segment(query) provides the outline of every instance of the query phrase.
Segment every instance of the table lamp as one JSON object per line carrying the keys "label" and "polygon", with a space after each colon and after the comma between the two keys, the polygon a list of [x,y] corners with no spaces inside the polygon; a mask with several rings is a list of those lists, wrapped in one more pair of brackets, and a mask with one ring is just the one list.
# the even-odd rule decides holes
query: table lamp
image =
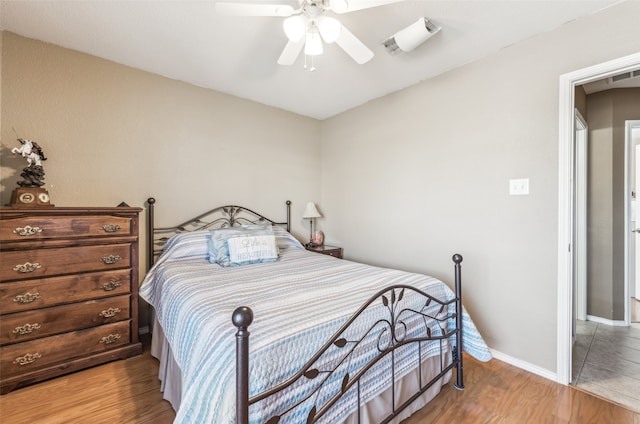
{"label": "table lamp", "polygon": [[307,247],[316,247],[315,243],[312,242],[313,234],[313,228],[314,220],[322,216],[318,211],[315,204],[312,202],[308,202],[304,211],[303,216],[304,219],[310,219],[310,236],[309,243],[307,243]]}

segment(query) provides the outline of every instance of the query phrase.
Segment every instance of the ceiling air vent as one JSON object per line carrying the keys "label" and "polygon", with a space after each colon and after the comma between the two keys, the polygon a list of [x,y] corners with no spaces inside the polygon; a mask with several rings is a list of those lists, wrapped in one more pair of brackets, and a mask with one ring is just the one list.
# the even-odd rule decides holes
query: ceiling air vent
{"label": "ceiling air vent", "polygon": [[627,72],[622,74],[616,75],[610,78],[612,84],[613,83],[618,82],[623,80],[628,79],[632,77],[632,73],[631,72]]}
{"label": "ceiling air vent", "polygon": [[614,84],[615,83],[633,78],[640,77],[640,69],[639,69],[627,72],[610,77],[607,82],[610,84]]}

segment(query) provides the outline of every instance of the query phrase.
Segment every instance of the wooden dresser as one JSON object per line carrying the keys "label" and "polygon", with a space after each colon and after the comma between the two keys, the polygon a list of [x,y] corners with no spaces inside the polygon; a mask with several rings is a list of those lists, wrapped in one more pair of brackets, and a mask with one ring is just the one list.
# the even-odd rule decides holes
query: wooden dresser
{"label": "wooden dresser", "polygon": [[138,215],[141,209],[127,207],[105,208],[24,208],[0,207],[0,393],[4,394],[16,388],[106,362],[140,354],[142,349],[138,336]]}

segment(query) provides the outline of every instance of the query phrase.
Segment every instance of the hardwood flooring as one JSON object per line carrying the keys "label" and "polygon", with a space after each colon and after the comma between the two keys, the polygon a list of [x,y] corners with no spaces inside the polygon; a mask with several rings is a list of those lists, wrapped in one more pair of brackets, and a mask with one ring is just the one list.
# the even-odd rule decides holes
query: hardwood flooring
{"label": "hardwood flooring", "polygon": [[590,321],[582,321],[578,320],[576,328],[576,339],[572,366],[573,372],[572,382],[579,388],[611,400],[640,412],[640,328],[632,327],[615,327]]}
{"label": "hardwood flooring", "polygon": [[[525,423],[640,424],[640,414],[572,387],[560,385],[495,359],[485,364],[465,356],[465,390],[459,391],[448,384],[429,405],[406,420],[402,424],[488,423],[521,424]],[[147,342],[142,356],[114,362],[16,390],[0,397],[0,420],[1,424],[110,423],[171,423],[175,415],[168,402],[162,399],[157,378],[158,362],[150,356]]]}

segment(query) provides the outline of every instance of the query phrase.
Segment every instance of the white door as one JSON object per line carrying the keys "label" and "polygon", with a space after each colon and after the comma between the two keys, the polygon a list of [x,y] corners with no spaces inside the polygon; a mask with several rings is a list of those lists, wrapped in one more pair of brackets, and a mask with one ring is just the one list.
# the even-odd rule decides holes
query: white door
{"label": "white door", "polygon": [[[587,154],[588,148],[587,140],[588,128],[586,122],[576,108],[575,115],[575,224],[574,242],[575,248],[574,270],[575,304],[576,313],[575,317],[579,320],[586,321],[587,317]],[[575,322],[574,324],[574,336],[575,334]]]}

